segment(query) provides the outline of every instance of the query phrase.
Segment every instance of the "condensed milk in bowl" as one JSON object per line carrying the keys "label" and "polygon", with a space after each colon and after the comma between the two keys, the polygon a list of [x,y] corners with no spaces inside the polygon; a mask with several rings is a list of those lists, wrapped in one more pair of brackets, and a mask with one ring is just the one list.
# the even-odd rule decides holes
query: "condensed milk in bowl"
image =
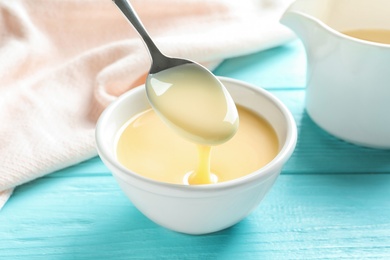
{"label": "condensed milk in bowl", "polygon": [[[137,87],[122,95],[103,112],[96,127],[96,138],[98,151],[102,160],[112,173],[121,188],[133,204],[147,217],[159,225],[175,231],[190,234],[205,234],[222,230],[231,226],[242,220],[256,208],[270,189],[279,175],[283,166],[290,157],[296,145],[297,133],[295,122],[289,110],[275,97],[263,89],[230,78],[219,78],[232,97],[239,113],[239,127],[234,136],[226,142],[211,147],[211,151],[187,140],[178,135],[162,122],[151,108],[147,98],[144,86]],[[190,178],[193,171],[210,171],[210,178],[202,182],[192,182]]]}

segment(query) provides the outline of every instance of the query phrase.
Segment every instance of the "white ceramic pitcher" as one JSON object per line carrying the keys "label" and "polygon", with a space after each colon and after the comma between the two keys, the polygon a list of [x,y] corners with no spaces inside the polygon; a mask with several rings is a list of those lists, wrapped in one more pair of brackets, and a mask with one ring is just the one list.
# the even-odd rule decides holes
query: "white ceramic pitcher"
{"label": "white ceramic pitcher", "polygon": [[313,121],[333,135],[350,142],[368,147],[390,149],[390,44],[384,44],[367,41],[347,36],[341,32],[349,30],[364,29],[381,29],[390,30],[390,0],[298,0],[289,7],[281,18],[281,23],[292,29],[303,42],[307,56],[307,71],[306,110]]}

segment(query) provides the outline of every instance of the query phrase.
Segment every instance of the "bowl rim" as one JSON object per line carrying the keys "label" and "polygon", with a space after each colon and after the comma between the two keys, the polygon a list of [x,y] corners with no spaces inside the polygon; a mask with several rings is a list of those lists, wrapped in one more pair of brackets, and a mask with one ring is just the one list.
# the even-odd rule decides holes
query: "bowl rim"
{"label": "bowl rim", "polygon": [[[100,116],[97,122],[95,130],[95,137],[97,150],[99,155],[103,161],[107,161],[123,173],[135,179],[144,183],[162,188],[167,188],[173,190],[191,192],[212,192],[218,190],[226,190],[243,186],[257,184],[270,178],[274,173],[276,169],[281,169],[285,162],[289,159],[295,148],[297,140],[297,129],[295,121],[291,113],[285,105],[277,98],[272,94],[263,88],[239,80],[226,77],[222,77],[218,76],[222,83],[229,83],[247,88],[263,96],[272,103],[282,114],[285,120],[287,128],[286,133],[286,140],[277,155],[267,164],[261,168],[251,173],[239,178],[220,183],[200,185],[188,185],[163,182],[146,177],[136,173],[126,168],[115,159],[113,155],[102,147],[101,142],[104,138],[104,134],[102,130],[106,124],[111,115],[120,104],[130,96],[144,90],[144,84],[131,89],[120,96],[114,101],[110,103]],[[127,180],[119,176],[115,173],[111,171],[113,175],[120,178],[124,182],[134,185]]]}

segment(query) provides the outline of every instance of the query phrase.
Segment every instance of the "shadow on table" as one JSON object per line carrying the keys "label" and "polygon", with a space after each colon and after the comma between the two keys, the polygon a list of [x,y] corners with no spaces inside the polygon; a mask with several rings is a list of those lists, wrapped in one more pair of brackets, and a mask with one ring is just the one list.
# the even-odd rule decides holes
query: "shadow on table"
{"label": "shadow on table", "polygon": [[164,228],[154,223],[144,216],[134,207],[130,204],[128,207],[112,208],[110,214],[101,211],[100,222],[87,232],[79,233],[78,239],[74,241],[74,245],[70,245],[68,254],[79,257],[84,257],[100,259],[105,258],[114,259],[209,259],[209,258],[228,254],[236,238],[234,234],[239,227],[233,228],[207,235],[201,235],[197,236],[178,233]]}
{"label": "shadow on table", "polygon": [[343,141],[327,133],[314,123],[308,115],[306,111],[304,111],[300,120],[297,124],[299,129],[297,146],[292,156],[284,169],[284,173],[290,174],[294,173],[298,174],[307,173],[385,173],[390,173],[390,150],[375,149],[362,147]]}

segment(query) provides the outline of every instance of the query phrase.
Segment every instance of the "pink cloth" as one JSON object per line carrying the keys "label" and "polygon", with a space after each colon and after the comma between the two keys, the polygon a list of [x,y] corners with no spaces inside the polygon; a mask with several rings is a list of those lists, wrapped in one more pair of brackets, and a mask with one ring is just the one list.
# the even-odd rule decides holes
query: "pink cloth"
{"label": "pink cloth", "polygon": [[[109,0],[0,0],[0,160],[0,208],[4,205],[15,187],[54,171],[80,162],[96,155],[94,136],[95,123],[101,111],[118,96],[135,86],[142,84],[150,65],[149,55],[138,35],[113,3]],[[157,46],[167,55],[189,58],[211,66],[226,58],[247,54],[278,45],[290,39],[292,35],[277,22],[290,0],[245,0],[241,1],[223,0],[133,0],[132,3]]]}

